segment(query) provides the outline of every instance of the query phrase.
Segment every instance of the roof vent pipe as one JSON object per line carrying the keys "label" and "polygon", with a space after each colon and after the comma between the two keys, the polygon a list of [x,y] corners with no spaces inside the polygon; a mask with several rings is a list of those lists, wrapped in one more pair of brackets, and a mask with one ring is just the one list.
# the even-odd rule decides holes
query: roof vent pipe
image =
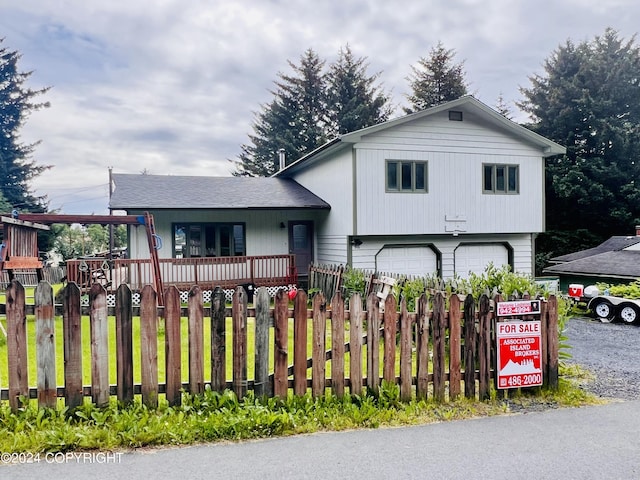
{"label": "roof vent pipe", "polygon": [[278,151],[279,165],[279,170],[283,170],[285,167],[285,150],[284,148],[280,148]]}

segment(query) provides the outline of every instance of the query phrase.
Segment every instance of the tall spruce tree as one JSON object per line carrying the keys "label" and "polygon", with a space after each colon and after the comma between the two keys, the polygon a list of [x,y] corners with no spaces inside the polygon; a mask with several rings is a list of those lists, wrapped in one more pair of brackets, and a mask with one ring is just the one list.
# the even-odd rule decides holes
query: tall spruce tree
{"label": "tall spruce tree", "polygon": [[299,66],[289,62],[294,74],[286,75],[279,72],[271,102],[262,106],[262,110],[256,114],[252,127],[253,133],[249,135],[250,142],[240,146],[241,152],[234,162],[236,167],[233,174],[237,176],[264,176],[273,174],[277,169],[279,149],[283,149],[288,163],[310,152],[335,136],[363,128],[387,120],[393,111],[388,96],[384,93],[382,85],[376,84],[380,74],[368,75],[366,58],[355,58],[349,46],[340,49],[337,60],[324,70],[325,62],[310,48],[301,57]]}
{"label": "tall spruce tree", "polygon": [[[29,188],[30,181],[49,167],[37,164],[32,156],[37,143],[27,144],[20,142],[20,130],[30,113],[39,109],[50,106],[49,104],[34,102],[35,98],[47,92],[48,88],[34,90],[26,87],[25,83],[33,72],[21,72],[18,68],[18,62],[22,56],[16,51],[11,51],[4,47],[0,47],[0,192],[5,201],[14,208],[29,211],[44,211],[44,198],[38,198],[32,195]],[[0,37],[0,44],[5,40]]]}
{"label": "tall spruce tree", "polygon": [[329,70],[326,75],[328,107],[328,126],[331,137],[355,131],[388,120],[393,110],[390,104],[390,98],[383,91],[381,86],[376,84],[380,74],[367,75],[368,64],[365,57],[355,58],[350,47],[348,45],[340,49],[337,61],[330,65]]}
{"label": "tall spruce tree", "polygon": [[467,94],[468,88],[465,78],[464,62],[454,63],[455,49],[446,49],[440,41],[437,46],[432,48],[428,57],[421,57],[418,61],[417,66],[411,66],[412,73],[407,78],[412,92],[406,96],[410,105],[404,108],[406,113],[411,113],[429,108],[461,97]]}
{"label": "tall spruce tree", "polygon": [[640,101],[640,51],[633,36],[629,41],[622,40],[615,30],[607,29],[603,35],[576,45],[570,41],[558,47],[544,63],[544,74],[530,77],[532,87],[520,89],[526,99],[517,105],[530,115],[533,122],[530,126],[533,130],[567,147],[567,155],[546,160],[546,177],[547,233],[540,237],[536,248],[547,257],[558,255],[589,247],[612,235],[624,235],[634,231],[634,226],[640,223]]}
{"label": "tall spruce tree", "polygon": [[249,136],[251,143],[242,145],[240,154],[236,163],[236,170],[232,173],[237,176],[267,176],[276,172],[278,164],[278,150],[284,149],[286,160],[290,162],[311,151],[326,141],[326,98],[322,71],[325,63],[311,48],[301,56],[299,65],[289,61],[289,66],[294,70],[292,74],[278,73],[279,80],[274,81],[276,88],[271,92],[275,98],[256,115],[253,127],[253,134]]}
{"label": "tall spruce tree", "polygon": [[494,109],[499,113],[508,119],[513,119],[513,113],[510,107],[504,98],[502,92],[500,92],[495,105]]}

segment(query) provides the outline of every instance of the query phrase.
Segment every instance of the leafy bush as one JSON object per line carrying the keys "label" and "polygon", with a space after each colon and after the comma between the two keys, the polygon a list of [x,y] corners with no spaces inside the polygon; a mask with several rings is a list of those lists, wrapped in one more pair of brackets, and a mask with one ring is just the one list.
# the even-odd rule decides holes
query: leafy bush
{"label": "leafy bush", "polygon": [[346,298],[350,298],[352,294],[359,293],[363,298],[365,295],[366,283],[366,279],[364,271],[357,269],[355,269],[347,265],[342,275],[345,294]]}
{"label": "leafy bush", "polygon": [[617,284],[615,285],[603,283],[598,283],[597,285],[598,289],[602,292],[608,291],[609,295],[627,298],[632,299],[640,299],[640,280],[636,280],[627,284]]}

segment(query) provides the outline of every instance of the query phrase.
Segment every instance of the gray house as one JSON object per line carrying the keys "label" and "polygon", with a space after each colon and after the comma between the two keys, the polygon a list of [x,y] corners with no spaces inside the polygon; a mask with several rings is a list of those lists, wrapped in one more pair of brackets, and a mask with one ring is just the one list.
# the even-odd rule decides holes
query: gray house
{"label": "gray house", "polygon": [[[133,214],[152,212],[157,232],[164,240],[159,250],[159,258],[185,258],[294,255],[299,274],[304,276],[309,262],[350,265],[359,268],[412,275],[439,274],[445,278],[483,271],[488,263],[510,265],[516,272],[534,273],[534,238],[544,230],[544,158],[565,153],[565,148],[511,121],[469,95],[449,103],[343,135],[281,169],[270,178],[197,177],[113,174],[114,191],[109,208]],[[131,258],[148,258],[148,246],[142,232],[131,231]]]}

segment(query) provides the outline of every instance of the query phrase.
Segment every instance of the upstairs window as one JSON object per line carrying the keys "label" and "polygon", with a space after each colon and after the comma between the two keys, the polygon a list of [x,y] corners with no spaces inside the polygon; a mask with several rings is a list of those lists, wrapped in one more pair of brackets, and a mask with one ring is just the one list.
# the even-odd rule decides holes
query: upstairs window
{"label": "upstairs window", "polygon": [[180,223],[173,225],[173,246],[175,258],[212,257],[221,256],[246,256],[245,243],[245,229],[244,224],[206,223]]}
{"label": "upstairs window", "polygon": [[519,165],[497,164],[483,164],[483,193],[488,194],[519,194]]}
{"label": "upstairs window", "polygon": [[405,192],[426,193],[428,190],[428,185],[427,162],[413,161],[386,160],[386,192]]}

